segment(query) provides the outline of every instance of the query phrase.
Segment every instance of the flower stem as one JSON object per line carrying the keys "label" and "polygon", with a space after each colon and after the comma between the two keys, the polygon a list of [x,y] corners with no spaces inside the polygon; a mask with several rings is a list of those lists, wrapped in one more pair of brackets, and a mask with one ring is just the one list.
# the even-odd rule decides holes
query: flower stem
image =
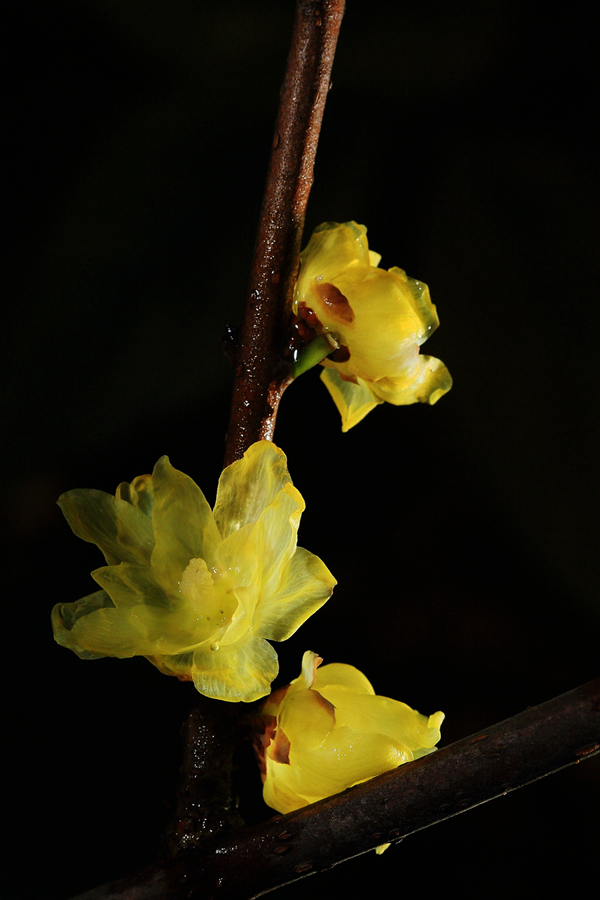
{"label": "flower stem", "polygon": [[293,364],[293,368],[294,378],[313,368],[335,350],[340,347],[335,334],[329,332],[316,338],[304,347]]}
{"label": "flower stem", "polygon": [[281,359],[282,344],[290,313],[307,202],[312,183],[315,157],[336,46],[345,4],[344,0],[297,0],[295,23],[278,113],[253,258],[245,316],[236,351],[233,396],[226,446],[225,465],[239,459],[250,445],[260,439],[272,440],[280,397],[293,377],[292,366]]}

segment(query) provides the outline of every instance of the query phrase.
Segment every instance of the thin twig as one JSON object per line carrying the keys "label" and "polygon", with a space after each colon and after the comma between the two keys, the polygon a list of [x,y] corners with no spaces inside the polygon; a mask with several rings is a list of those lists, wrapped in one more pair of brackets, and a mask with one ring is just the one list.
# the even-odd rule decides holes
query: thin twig
{"label": "thin twig", "polygon": [[363,853],[384,842],[397,842],[406,836],[580,761],[590,758],[600,751],[600,678],[418,760],[336,796],[251,829],[242,830],[201,850],[182,852],[172,863],[145,871],[139,877],[108,884],[79,896],[76,900],[181,900],[185,898],[248,900]]}
{"label": "thin twig", "polygon": [[344,0],[297,0],[295,23],[276,124],[251,273],[245,319],[240,333],[235,360],[235,377],[225,459],[225,466],[241,457],[250,444],[260,439],[272,439],[280,397],[290,380],[290,369],[281,360],[283,339],[290,312],[307,202],[313,179],[314,163],[325,103],[329,87],[334,54],[344,9]]}

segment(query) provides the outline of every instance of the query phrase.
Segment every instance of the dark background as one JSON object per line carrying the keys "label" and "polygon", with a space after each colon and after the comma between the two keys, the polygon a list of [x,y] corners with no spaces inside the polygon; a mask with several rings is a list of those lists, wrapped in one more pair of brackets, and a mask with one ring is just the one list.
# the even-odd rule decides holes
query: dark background
{"label": "dark background", "polygon": [[[433,409],[380,407],[347,436],[315,371],[304,376],[284,397],[276,433],[307,504],[299,543],[321,556],[339,580],[333,599],[278,651],[282,684],[297,675],[304,649],[362,668],[378,690],[426,712],[445,710],[444,745],[597,676],[600,627],[597,472],[599,367],[597,360],[598,179],[596,52],[591,14],[575,3],[554,20],[542,4],[507,0],[393,2],[349,0],[324,121],[305,235],[324,220],[364,222],[385,267],[398,265],[429,284],[442,324],[425,349],[448,364],[456,385]],[[228,415],[231,370],[216,343],[226,324],[239,324],[293,12],[292,0],[229,0],[222,2],[107,0],[25,2],[9,28],[8,210],[3,271],[11,306],[4,326],[3,427],[8,681],[9,816],[25,866],[11,895],[61,900],[141,866],[153,856],[173,800],[180,754],[178,730],[194,689],[160,674],[144,660],[83,662],[53,643],[48,615],[54,602],[75,599],[95,589],[88,573],[103,562],[97,549],[74,538],[53,502],[66,489],[91,486],[112,492],[120,481],[148,471],[164,452],[214,500]],[[597,851],[600,768],[596,759],[411,837],[378,859],[373,853],[282,891],[289,900],[314,889],[357,896],[391,879],[397,893],[454,888],[467,897],[579,892],[588,883]],[[251,820],[270,812],[246,799]]]}

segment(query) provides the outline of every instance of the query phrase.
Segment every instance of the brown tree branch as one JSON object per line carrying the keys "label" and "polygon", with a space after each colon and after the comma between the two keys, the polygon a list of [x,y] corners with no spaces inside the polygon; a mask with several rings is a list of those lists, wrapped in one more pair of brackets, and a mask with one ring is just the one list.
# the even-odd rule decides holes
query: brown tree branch
{"label": "brown tree branch", "polygon": [[221,702],[196,694],[191,709],[182,727],[183,754],[175,813],[165,835],[168,856],[173,857],[183,850],[202,845],[209,839],[240,827],[245,823],[236,809],[232,783],[233,758],[236,747],[248,736],[249,728],[246,717],[240,713],[240,704]]}
{"label": "brown tree branch", "polygon": [[178,900],[193,898],[229,900],[248,900],[363,853],[384,842],[396,842],[410,834],[597,754],[600,750],[600,678],[418,760],[340,794],[254,828],[244,829],[199,850],[186,850],[170,863],[147,870],[136,878],[119,881],[82,894],[77,900]]}
{"label": "brown tree branch", "polygon": [[[235,353],[235,377],[225,465],[241,457],[250,444],[261,438],[272,439],[279,399],[291,376],[281,356],[283,338],[290,312],[306,207],[313,178],[314,163],[334,56],[344,8],[344,0],[297,0],[295,22],[276,124],[251,273],[245,318]],[[184,726],[184,756],[176,813],[165,838],[171,856],[231,830],[240,821],[231,804],[231,763],[249,707],[245,704],[225,704],[199,697]]]}
{"label": "brown tree branch", "polygon": [[290,370],[281,360],[283,339],[290,312],[307,202],[313,179],[314,163],[325,103],[329,87],[334,54],[344,9],[344,0],[297,0],[294,30],[280,102],[252,266],[246,312],[236,351],[233,395],[225,458],[225,466],[241,457],[250,444],[260,439],[272,440],[279,400],[290,379]]}

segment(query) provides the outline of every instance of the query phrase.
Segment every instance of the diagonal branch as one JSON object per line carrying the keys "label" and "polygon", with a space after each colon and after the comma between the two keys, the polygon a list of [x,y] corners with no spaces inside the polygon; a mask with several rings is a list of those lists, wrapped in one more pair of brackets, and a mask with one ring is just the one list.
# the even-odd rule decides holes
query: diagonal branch
{"label": "diagonal branch", "polygon": [[384,842],[396,842],[410,834],[597,754],[600,750],[600,678],[431,754],[336,796],[255,827],[242,830],[201,850],[182,852],[172,863],[147,870],[135,879],[127,879],[86,892],[76,900],[176,900],[219,897],[223,900],[248,900],[363,853]]}
{"label": "diagonal branch", "polygon": [[345,4],[344,0],[297,0],[295,23],[278,113],[253,259],[245,317],[236,349],[234,386],[225,460],[226,466],[240,457],[255,440],[272,438],[280,396],[290,380],[291,370],[282,364],[281,355],[284,334],[290,312],[308,196],[312,185],[315,158],[337,41]]}

